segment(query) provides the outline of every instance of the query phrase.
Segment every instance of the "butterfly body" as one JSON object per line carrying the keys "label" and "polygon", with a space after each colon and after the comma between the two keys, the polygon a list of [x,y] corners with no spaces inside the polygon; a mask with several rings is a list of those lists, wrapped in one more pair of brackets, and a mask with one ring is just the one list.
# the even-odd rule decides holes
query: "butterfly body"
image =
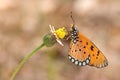
{"label": "butterfly body", "polygon": [[70,49],[69,54],[68,56],[72,63],[73,62],[75,65],[82,66],[88,65],[93,66],[98,68],[102,68],[107,66],[108,64],[108,62],[106,58],[100,50],[88,39],[79,32],[79,30],[77,30],[77,29],[73,24],[72,30],[70,32],[71,41],[70,45]]}

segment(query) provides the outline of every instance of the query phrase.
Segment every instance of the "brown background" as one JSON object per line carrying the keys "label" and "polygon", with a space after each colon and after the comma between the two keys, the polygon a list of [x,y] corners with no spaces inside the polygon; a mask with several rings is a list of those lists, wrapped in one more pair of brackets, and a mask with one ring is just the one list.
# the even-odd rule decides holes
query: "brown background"
{"label": "brown background", "polygon": [[45,47],[41,49],[38,53],[32,56],[29,60],[23,67],[19,73],[16,77],[15,80],[120,80],[120,69],[119,71],[120,65],[120,11],[120,0],[0,0],[0,80],[9,80],[10,76],[15,68],[24,57],[30,52],[42,43],[42,40],[43,36],[49,32],[49,28],[48,26],[49,24],[54,25],[56,29],[57,28],[65,26],[66,27],[70,27],[70,24],[72,24],[72,21],[70,17],[70,12],[73,11],[73,15],[75,20],[76,25],[77,25],[80,32],[82,33],[97,45],[100,50],[103,51],[104,54],[107,58],[109,62],[109,66],[105,68],[101,69],[99,69],[92,67],[88,66],[82,67],[78,67],[73,64],[69,61],[67,56],[68,52],[69,42],[64,42],[65,47],[63,47],[58,44],[57,44],[52,47]]}

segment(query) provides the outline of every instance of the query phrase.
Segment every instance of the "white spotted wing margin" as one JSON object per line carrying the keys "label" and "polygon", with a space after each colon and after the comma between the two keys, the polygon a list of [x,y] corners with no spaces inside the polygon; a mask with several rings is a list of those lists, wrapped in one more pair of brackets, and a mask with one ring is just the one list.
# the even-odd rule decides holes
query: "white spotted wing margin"
{"label": "white spotted wing margin", "polygon": [[89,64],[90,60],[90,56],[88,56],[88,58],[83,61],[78,60],[69,55],[68,56],[69,60],[73,63],[78,66],[84,66]]}

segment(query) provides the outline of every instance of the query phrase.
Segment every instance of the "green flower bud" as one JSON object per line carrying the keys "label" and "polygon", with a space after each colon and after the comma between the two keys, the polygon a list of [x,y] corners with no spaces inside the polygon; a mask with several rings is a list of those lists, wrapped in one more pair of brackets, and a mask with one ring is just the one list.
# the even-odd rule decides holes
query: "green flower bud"
{"label": "green flower bud", "polygon": [[48,34],[46,34],[43,39],[43,44],[44,42],[45,46],[50,47],[54,45],[55,44],[55,40],[52,35]]}

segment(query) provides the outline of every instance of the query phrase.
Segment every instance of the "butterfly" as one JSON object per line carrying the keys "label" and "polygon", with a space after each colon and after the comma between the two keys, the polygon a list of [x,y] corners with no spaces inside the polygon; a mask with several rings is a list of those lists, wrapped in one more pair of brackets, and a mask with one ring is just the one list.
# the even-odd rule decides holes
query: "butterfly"
{"label": "butterfly", "polygon": [[80,66],[84,66],[86,65],[93,66],[98,68],[102,68],[107,66],[108,65],[108,61],[101,51],[96,47],[96,45],[87,38],[81,34],[77,28],[76,28],[74,24],[72,27],[72,30],[70,32],[70,40],[71,38],[70,47],[69,54],[68,56],[71,62],[73,62],[75,65]]}

